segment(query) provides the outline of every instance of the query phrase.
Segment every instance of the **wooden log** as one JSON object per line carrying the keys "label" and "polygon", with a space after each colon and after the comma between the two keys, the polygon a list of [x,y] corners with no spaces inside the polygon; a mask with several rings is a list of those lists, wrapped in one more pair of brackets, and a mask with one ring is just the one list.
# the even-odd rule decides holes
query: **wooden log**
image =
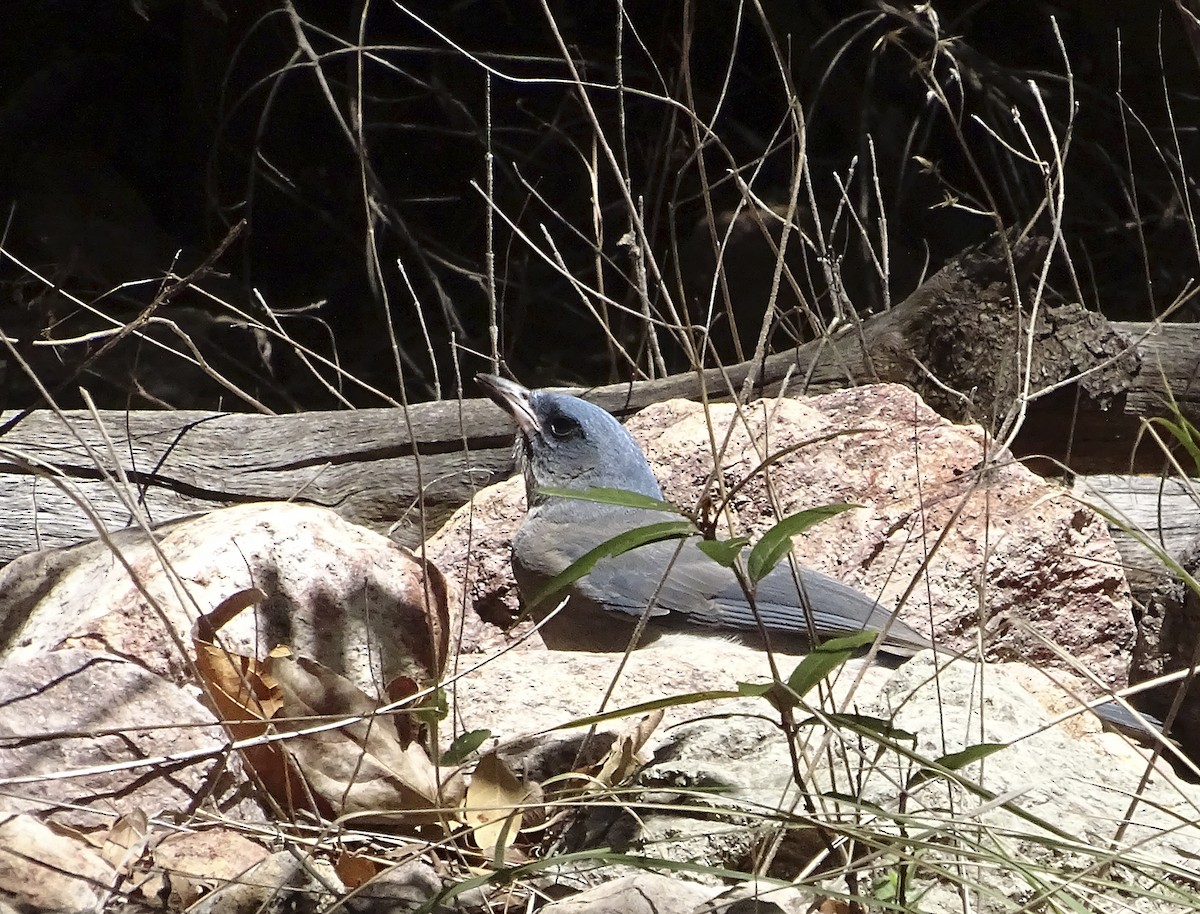
{"label": "wooden log", "polygon": [[[34,549],[63,546],[97,535],[85,512],[55,482],[32,470],[24,456],[52,462],[65,477],[62,484],[89,504],[105,527],[114,531],[131,523],[131,502],[151,524],[242,502],[297,499],[330,507],[347,519],[384,532],[411,546],[421,542],[421,505],[426,529],[432,531],[477,489],[512,473],[510,432],[489,401],[415,405],[411,434],[399,410],[369,410],[277,416],[167,412],[100,412],[100,426],[90,414],[67,413],[65,423],[50,412],[36,412],[8,434],[0,448],[0,501],[7,521],[0,528],[0,564]],[[1075,477],[1071,489],[1080,498],[1130,522],[1175,556],[1200,533],[1200,515],[1195,497],[1200,481],[1116,474]],[[1162,561],[1119,524],[1110,524],[1136,597],[1143,598],[1166,574]],[[123,485],[111,470],[118,465],[129,483]]]}
{"label": "wooden log", "polygon": [[[274,416],[193,412],[38,412],[22,418],[0,438],[0,563],[33,549],[65,545],[95,535],[94,524],[63,490],[64,486],[91,505],[98,522],[111,529],[128,525],[135,509],[151,523],[247,501],[299,499],[333,508],[350,521],[393,533],[402,542],[414,546],[478,488],[511,473],[511,424],[489,400],[417,404],[406,410],[376,409]],[[1063,389],[1032,401],[1013,451],[1020,459],[1047,454],[1036,466],[1053,472],[1059,459],[1079,472],[1108,474],[1160,469],[1163,457],[1151,447],[1133,448],[1143,415],[1161,414],[1169,391],[1185,414],[1200,423],[1200,385],[1193,384],[1200,358],[1200,328],[1190,325],[1110,324],[1077,308],[1041,308],[1030,316],[1009,300],[1010,275],[1021,281],[1038,262],[1045,245],[1027,238],[1013,246],[997,243],[963,253],[896,307],[830,339],[821,339],[761,361],[586,392],[588,396],[620,416],[670,397],[729,399],[751,378],[754,394],[815,393],[877,379],[907,383],[946,414],[968,411],[986,418],[1013,402],[1022,378],[1013,349],[1030,322],[1034,328],[1032,390],[1062,382]],[[55,466],[61,487],[35,468],[39,462]],[[973,396],[949,394],[952,386]],[[5,427],[15,414],[0,417]]]}
{"label": "wooden log", "polygon": [[1137,600],[1144,601],[1154,589],[1168,579],[1171,573],[1158,551],[1177,558],[1200,534],[1200,479],[1187,479],[1126,475],[1096,475],[1076,478],[1072,488],[1073,494],[1113,519],[1109,526],[1121,556],[1131,590]]}
{"label": "wooden log", "polygon": [[[132,523],[132,505],[150,524],[238,503],[298,499],[332,508],[347,519],[384,532],[398,524],[397,539],[415,545],[475,490],[509,474],[512,466],[511,433],[501,413],[488,402],[433,402],[405,411],[379,409],[272,416],[196,412],[110,411],[30,414],[0,440],[0,504],[7,522],[0,526],[0,563],[33,549],[62,546],[97,534],[77,498],[86,502],[104,526],[115,530]],[[38,471],[38,464],[53,464],[57,477]]]}

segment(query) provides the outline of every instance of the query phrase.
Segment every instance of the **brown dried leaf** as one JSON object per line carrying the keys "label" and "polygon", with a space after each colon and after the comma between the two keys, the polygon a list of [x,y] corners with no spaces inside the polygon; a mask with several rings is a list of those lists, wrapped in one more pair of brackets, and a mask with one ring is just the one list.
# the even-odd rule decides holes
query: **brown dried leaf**
{"label": "brown dried leaf", "polygon": [[401,701],[415,694],[420,691],[420,684],[409,676],[398,676],[389,681],[385,686],[384,693],[391,702]]}
{"label": "brown dried leaf", "polygon": [[101,857],[119,873],[128,874],[132,865],[140,858],[145,848],[149,832],[148,819],[144,811],[137,809],[120,817],[109,830],[100,849]]}
{"label": "brown dried leaf", "polygon": [[[384,694],[390,703],[401,701],[410,697],[421,691],[421,686],[416,680],[406,676],[399,676],[394,678],[385,685]],[[411,713],[402,713],[392,717],[401,741],[406,743],[420,738],[424,731],[423,725],[416,715]]]}
{"label": "brown dried leaf", "polygon": [[236,738],[242,739],[259,735],[266,730],[265,722],[275,715],[282,706],[277,685],[256,659],[231,653],[210,643],[194,641],[197,670],[208,686],[210,702]]}
{"label": "brown dried leaf", "polygon": [[641,718],[619,735],[600,764],[600,769],[589,788],[596,790],[622,783],[631,776],[646,760],[640,755],[640,751],[663,719],[664,709],[657,709]]}
{"label": "brown dried leaf", "polygon": [[[206,685],[205,693],[207,702],[226,725],[231,735],[238,740],[251,739],[265,734],[269,726],[268,721],[281,711],[283,704],[278,685],[263,663],[254,658],[233,653],[197,636],[193,641],[196,657],[196,670]],[[246,747],[240,751],[243,759],[262,785],[290,816],[298,810],[312,810],[309,796],[283,746],[279,742]],[[197,623],[196,630],[208,632],[214,641],[222,625],[251,603],[245,602],[262,592],[252,589],[234,595]]]}
{"label": "brown dried leaf", "polygon": [[464,814],[467,824],[472,827],[475,842],[480,849],[492,856],[495,866],[503,865],[506,851],[515,841],[522,824],[521,805],[529,792],[504,763],[493,751],[481,759],[472,775],[471,783],[466,794]]}
{"label": "brown dried leaf", "polygon": [[820,905],[818,909],[819,914],[851,914],[852,909],[849,903],[845,900],[830,898],[826,898]]}
{"label": "brown dried leaf", "polygon": [[215,640],[216,634],[221,628],[245,609],[267,599],[267,594],[260,589],[252,587],[238,591],[225,599],[211,612],[201,615],[197,621],[193,633],[193,640],[211,642]]}
{"label": "brown dried leaf", "polygon": [[[219,630],[244,609],[265,598],[265,594],[255,587],[237,592],[226,599],[212,612],[202,615],[195,625],[193,641],[198,671],[209,687],[210,701],[217,706],[214,710],[226,721],[268,720],[278,711],[280,704],[275,683],[264,675],[263,665],[255,658],[232,653],[216,643]],[[254,737],[265,731],[265,726],[253,723],[229,725],[236,738]]]}
{"label": "brown dried leaf", "polygon": [[456,807],[462,795],[461,777],[454,771],[448,773],[437,769],[420,743],[402,741],[391,717],[374,714],[379,704],[353,685],[348,679],[307,658],[271,657],[267,662],[267,669],[279,684],[283,707],[274,724],[282,731],[299,730],[314,726],[313,717],[356,717],[360,718],[337,729],[308,734],[287,741],[287,747],[315,796],[327,805],[333,817],[356,814],[365,822],[378,821],[416,823],[443,821],[448,815],[437,811]]}
{"label": "brown dried leaf", "polygon": [[379,873],[384,867],[372,859],[343,850],[339,855],[334,864],[335,871],[342,882],[348,890],[352,890],[365,883]]}
{"label": "brown dried leaf", "polygon": [[[184,911],[189,908],[204,895],[211,890],[211,885],[195,878],[180,874],[165,874],[164,881],[167,891],[167,896],[166,908],[171,911]],[[161,897],[161,890],[158,897]]]}

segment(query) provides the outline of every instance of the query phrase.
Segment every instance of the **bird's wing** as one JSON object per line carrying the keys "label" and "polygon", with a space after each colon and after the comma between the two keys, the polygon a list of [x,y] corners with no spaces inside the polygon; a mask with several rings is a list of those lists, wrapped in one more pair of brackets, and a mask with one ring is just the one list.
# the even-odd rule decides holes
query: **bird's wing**
{"label": "bird's wing", "polygon": [[[757,631],[758,621],[733,572],[712,560],[697,547],[695,540],[688,540],[680,550],[678,542],[653,543],[612,558],[602,560],[590,574],[575,585],[578,593],[597,604],[631,615],[641,615],[654,599],[653,616],[672,614],[689,623],[734,630]],[[871,598],[827,576],[808,569],[799,569],[804,599],[799,596],[789,565],[783,564],[756,585],[755,607],[767,631],[808,636],[808,619],[811,614],[813,630],[819,637],[834,637],[864,630],[887,630],[886,646],[911,653],[929,646],[928,641]]]}
{"label": "bird's wing", "polygon": [[[824,638],[841,636],[866,630],[887,632],[883,644],[912,654],[931,645],[927,640],[875,600],[835,579],[807,568],[798,568],[801,598],[790,565],[784,562],[758,584],[755,593],[755,607],[767,630],[807,634],[809,616],[816,635]],[[756,627],[754,612],[735,581],[734,587],[718,594],[714,601],[724,624],[740,627]]]}

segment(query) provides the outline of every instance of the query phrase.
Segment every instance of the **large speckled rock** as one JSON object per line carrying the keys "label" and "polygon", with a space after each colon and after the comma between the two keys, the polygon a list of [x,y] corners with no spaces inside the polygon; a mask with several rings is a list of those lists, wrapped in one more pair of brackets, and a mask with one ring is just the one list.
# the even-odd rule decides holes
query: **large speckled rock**
{"label": "large speckled rock", "polygon": [[237,616],[221,632],[222,644],[240,653],[261,656],[281,644],[344,675],[369,694],[378,694],[381,685],[400,675],[419,680],[437,677],[447,652],[447,594],[442,576],[410,551],[323,508],[289,503],[256,503],[185,518],[157,529],[153,538],[136,529],[121,532],[108,543],[98,541],[19,557],[0,571],[0,629],[9,632],[0,663],[22,661],[59,646],[85,647],[131,658],[153,672],[176,681],[190,678],[191,639],[197,619],[243,589],[257,587],[266,597]]}
{"label": "large speckled rock", "polygon": [[[863,506],[818,525],[796,540],[794,553],[801,562],[839,578],[893,607],[902,600],[901,618],[945,647],[975,655],[980,637],[985,657],[1075,668],[1107,685],[1124,685],[1134,634],[1130,597],[1116,549],[1102,519],[1059,488],[1015,463],[1007,452],[990,452],[979,427],[954,425],[941,418],[907,388],[881,384],[810,398],[757,401],[738,414],[730,404],[711,405],[707,420],[701,404],[676,399],[649,407],[627,422],[627,428],[642,445],[669,499],[684,507],[694,507],[711,474],[714,450],[720,450],[721,484],[728,492],[772,454],[785,454],[737,492],[730,505],[735,531],[757,535],[782,515],[835,501]],[[517,478],[483,491],[427,543],[428,555],[467,594],[466,649],[486,649],[505,640],[471,613],[475,606],[488,621],[516,612],[517,597],[508,568],[508,545],[523,513],[522,482]]]}

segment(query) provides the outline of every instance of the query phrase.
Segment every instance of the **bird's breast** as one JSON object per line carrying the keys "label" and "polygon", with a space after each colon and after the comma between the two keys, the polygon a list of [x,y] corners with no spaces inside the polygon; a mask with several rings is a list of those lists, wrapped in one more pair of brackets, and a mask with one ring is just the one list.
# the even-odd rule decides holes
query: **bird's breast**
{"label": "bird's breast", "polygon": [[540,518],[532,514],[522,525],[513,542],[513,564],[526,572],[549,578],[562,572],[594,546],[581,531],[571,529],[573,525],[560,522],[552,518]]}

